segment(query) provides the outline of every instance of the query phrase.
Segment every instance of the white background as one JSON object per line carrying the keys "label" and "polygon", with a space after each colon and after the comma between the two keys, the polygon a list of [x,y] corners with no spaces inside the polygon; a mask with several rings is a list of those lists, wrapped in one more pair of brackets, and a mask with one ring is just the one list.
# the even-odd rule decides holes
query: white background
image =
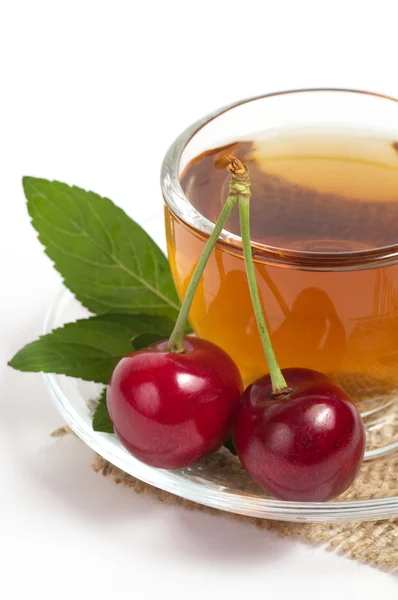
{"label": "white background", "polygon": [[281,540],[254,527],[162,505],[117,486],[90,471],[91,452],[75,439],[53,440],[48,434],[62,423],[47,395],[40,375],[15,373],[4,365],[18,348],[39,335],[44,314],[59,280],[30,226],[21,186],[21,175],[40,176],[79,185],[111,198],[162,240],[161,205],[158,180],[160,163],[167,146],[183,128],[215,107],[245,96],[295,87],[318,86],[356,87],[398,96],[398,68],[396,2],[265,0],[254,2],[111,0],[76,1],[0,0],[0,481],[0,510],[1,594],[5,599],[37,596],[41,598],[100,598],[125,597],[137,599],[270,598],[365,600],[372,598],[397,599],[398,578],[291,539]]}

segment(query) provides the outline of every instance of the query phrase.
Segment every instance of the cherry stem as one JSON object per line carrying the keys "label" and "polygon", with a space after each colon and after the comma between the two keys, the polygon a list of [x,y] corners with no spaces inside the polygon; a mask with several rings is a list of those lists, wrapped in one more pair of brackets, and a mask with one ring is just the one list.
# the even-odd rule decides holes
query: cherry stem
{"label": "cherry stem", "polygon": [[241,177],[241,189],[238,196],[241,235],[245,266],[250,294],[260,336],[269,369],[273,393],[274,395],[278,395],[286,393],[290,391],[277,361],[272,345],[262,307],[257,284],[251,245],[250,226],[250,179],[246,168],[242,165],[246,171]]}
{"label": "cherry stem", "polygon": [[237,203],[241,187],[240,179],[242,175],[242,168],[246,173],[246,170],[242,163],[233,157],[227,157],[229,164],[227,168],[232,174],[229,186],[229,191],[228,196],[218,219],[210,235],[192,276],[173,330],[169,339],[168,346],[169,352],[178,353],[184,352],[184,347],[183,340],[188,317],[197,287],[212,251],[229,216]]}

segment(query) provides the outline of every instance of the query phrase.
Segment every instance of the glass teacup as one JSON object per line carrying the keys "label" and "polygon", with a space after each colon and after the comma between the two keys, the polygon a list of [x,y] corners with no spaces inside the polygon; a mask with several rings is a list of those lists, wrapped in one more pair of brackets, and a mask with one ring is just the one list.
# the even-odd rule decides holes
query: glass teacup
{"label": "glass teacup", "polygon": [[[394,140],[398,140],[398,103],[394,99],[353,90],[294,90],[246,100],[220,109],[189,127],[173,144],[166,155],[162,170],[162,189],[164,197],[169,260],[178,292],[182,298],[221,205],[228,175],[218,169],[223,152],[240,152],[252,175],[252,244],[260,293],[274,348],[281,367],[307,367],[326,373],[343,386],[359,406],[368,429],[368,449],[376,457],[398,447],[398,155]],[[222,234],[197,291],[189,319],[196,334],[217,343],[236,361],[246,385],[268,371],[257,330],[246,280],[237,221],[232,219]],[[311,205],[320,214],[319,223],[310,223]],[[306,216],[305,227],[299,223],[301,214]],[[263,174],[258,167],[262,160],[265,166]]]}

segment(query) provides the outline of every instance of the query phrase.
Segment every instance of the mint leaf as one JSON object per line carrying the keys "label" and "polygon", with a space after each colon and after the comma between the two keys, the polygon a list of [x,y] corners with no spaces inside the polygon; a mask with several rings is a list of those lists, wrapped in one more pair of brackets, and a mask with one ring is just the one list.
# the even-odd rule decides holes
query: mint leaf
{"label": "mint leaf", "polygon": [[101,394],[98,404],[93,415],[92,426],[94,431],[101,432],[110,433],[114,433],[114,429],[108,411],[106,401],[106,387]]}
{"label": "mint leaf", "polygon": [[[63,183],[30,177],[23,177],[23,185],[32,222],[47,253],[62,276],[67,287],[75,294],[79,301],[93,313],[100,314],[111,312],[118,313],[147,313],[177,318],[179,303],[167,259],[147,233],[110,200],[77,187],[71,187]],[[138,194],[142,195],[140,187],[132,189],[133,202],[142,201]]]}
{"label": "mint leaf", "polygon": [[233,436],[231,435],[224,444],[224,447],[230,451],[234,456],[237,456],[237,452],[234,443]]}
{"label": "mint leaf", "polygon": [[173,322],[164,317],[143,314],[137,315],[113,314],[106,314],[85,319],[70,323],[44,336],[22,348],[12,359],[8,365],[20,371],[46,372],[62,374],[100,383],[108,383],[114,368],[120,359],[131,352],[131,339],[141,333],[153,332],[166,339],[173,329]]}
{"label": "mint leaf", "polygon": [[131,342],[132,347],[135,351],[143,349],[150,345],[162,340],[166,338],[165,337],[155,333],[143,333],[139,334],[132,339]]}

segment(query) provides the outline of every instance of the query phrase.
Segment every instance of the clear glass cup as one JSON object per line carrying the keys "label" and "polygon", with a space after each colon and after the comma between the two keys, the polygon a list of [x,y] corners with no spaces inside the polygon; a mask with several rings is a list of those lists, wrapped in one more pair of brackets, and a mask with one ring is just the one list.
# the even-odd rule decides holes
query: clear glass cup
{"label": "clear glass cup", "polygon": [[[320,245],[302,249],[270,246],[253,239],[256,272],[265,313],[278,359],[282,367],[308,367],[327,373],[345,388],[358,404],[368,429],[368,456],[380,456],[398,447],[398,229],[397,242],[386,247],[348,249],[343,246],[337,250],[325,251]],[[193,206],[183,191],[180,178],[188,162],[205,151],[244,139],[250,140],[255,132],[268,132],[276,136],[281,131],[316,128],[360,131],[392,140],[398,139],[398,102],[392,98],[354,90],[315,89],[282,92],[249,99],[221,108],[195,123],[180,135],[167,152],[162,168],[161,181],[165,205],[165,220],[171,269],[179,294],[183,295],[213,224]],[[193,303],[190,320],[196,334],[212,341],[224,348],[236,362],[247,384],[267,370],[253,315],[245,276],[240,236],[224,230],[209,262]]]}

